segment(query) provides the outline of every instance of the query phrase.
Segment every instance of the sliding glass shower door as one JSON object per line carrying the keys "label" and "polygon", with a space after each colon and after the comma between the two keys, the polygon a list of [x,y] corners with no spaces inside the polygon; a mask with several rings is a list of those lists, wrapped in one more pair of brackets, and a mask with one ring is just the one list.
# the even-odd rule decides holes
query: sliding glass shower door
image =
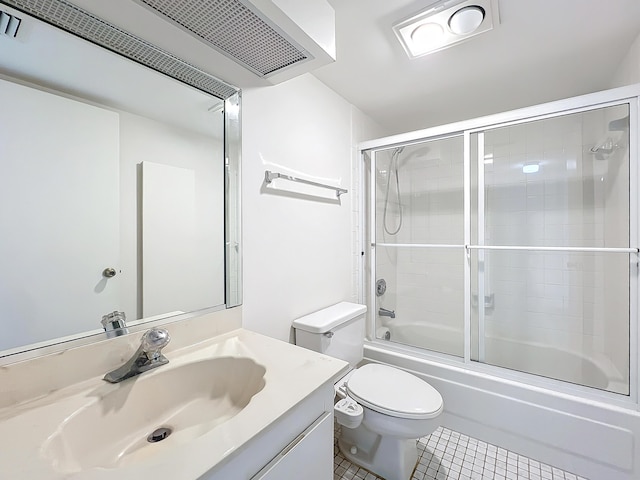
{"label": "sliding glass shower door", "polygon": [[477,179],[476,199],[477,220],[471,227],[472,298],[485,299],[473,303],[472,308],[472,360],[624,394],[629,394],[629,319],[630,265],[630,174],[628,139],[629,125],[629,107],[625,104],[473,132],[469,138],[477,151],[473,178]]}
{"label": "sliding glass shower door", "polygon": [[465,260],[464,237],[464,174],[463,135],[456,135],[445,138],[430,139],[419,143],[377,152],[375,158],[375,206],[376,270],[377,292],[378,334],[389,336],[392,341],[457,356],[464,356],[464,266]]}
{"label": "sliding glass shower door", "polygon": [[637,282],[637,240],[633,228],[637,187],[630,158],[630,103],[622,103],[500,124],[376,150],[371,179],[373,267],[372,294],[374,298],[376,338],[458,357],[469,363],[477,362],[622,394],[629,395],[631,311],[635,309]]}

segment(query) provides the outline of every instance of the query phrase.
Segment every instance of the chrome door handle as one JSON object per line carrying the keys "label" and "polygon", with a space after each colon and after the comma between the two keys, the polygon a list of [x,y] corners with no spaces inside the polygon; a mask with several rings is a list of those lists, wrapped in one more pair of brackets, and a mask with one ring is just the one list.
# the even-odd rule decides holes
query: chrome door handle
{"label": "chrome door handle", "polygon": [[111,278],[115,276],[117,272],[116,271],[114,268],[105,268],[102,273],[102,275],[106,278]]}

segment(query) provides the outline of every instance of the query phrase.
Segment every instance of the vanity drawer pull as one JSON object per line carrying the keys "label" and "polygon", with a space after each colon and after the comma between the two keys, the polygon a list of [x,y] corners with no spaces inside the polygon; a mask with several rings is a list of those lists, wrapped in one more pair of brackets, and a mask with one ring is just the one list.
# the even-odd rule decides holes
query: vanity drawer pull
{"label": "vanity drawer pull", "polygon": [[280,452],[280,455],[283,456],[287,454],[290,451],[301,441],[306,437],[306,432],[301,434],[297,437]]}

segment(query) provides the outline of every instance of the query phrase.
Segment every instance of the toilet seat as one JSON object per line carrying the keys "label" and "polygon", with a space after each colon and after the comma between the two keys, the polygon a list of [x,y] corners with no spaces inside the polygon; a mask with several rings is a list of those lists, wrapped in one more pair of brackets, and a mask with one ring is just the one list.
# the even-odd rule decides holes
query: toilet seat
{"label": "toilet seat", "polygon": [[426,382],[415,376],[399,369],[379,364],[368,364],[356,369],[346,381],[346,390],[348,395],[359,403],[371,409],[390,416],[409,419],[428,419],[436,417],[443,411],[443,401],[439,392]]}

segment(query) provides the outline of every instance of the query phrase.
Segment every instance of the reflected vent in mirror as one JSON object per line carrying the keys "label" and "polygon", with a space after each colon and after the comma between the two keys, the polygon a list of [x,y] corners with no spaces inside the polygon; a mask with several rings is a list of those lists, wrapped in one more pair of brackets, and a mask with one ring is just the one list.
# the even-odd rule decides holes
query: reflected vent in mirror
{"label": "reflected vent in mirror", "polygon": [[18,32],[19,27],[21,23],[21,19],[13,15],[11,15],[3,11],[0,11],[0,34],[5,35],[12,37],[16,37]]}
{"label": "reflected vent in mirror", "polygon": [[64,0],[1,0],[6,4],[25,13],[108,49],[198,89],[222,99],[226,99],[237,93],[237,89],[228,85],[209,74],[167,52],[162,50],[143,40],[110,24]]}
{"label": "reflected vent in mirror", "polygon": [[204,41],[218,51],[262,77],[266,77],[285,68],[312,59],[311,55],[301,47],[278,31],[276,27],[247,6],[247,3],[239,0],[138,0],[138,2],[148,6],[199,39]]}

